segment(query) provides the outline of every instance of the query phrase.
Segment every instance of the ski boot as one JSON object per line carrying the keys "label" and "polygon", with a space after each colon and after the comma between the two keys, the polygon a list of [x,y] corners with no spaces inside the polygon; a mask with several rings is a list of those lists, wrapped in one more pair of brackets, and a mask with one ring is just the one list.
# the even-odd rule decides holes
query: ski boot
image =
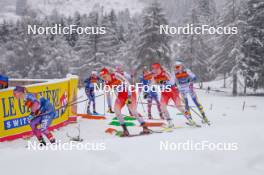
{"label": "ski boot", "polygon": [[43,147],[41,146],[46,146],[46,143],[43,137],[41,136],[39,139],[38,137],[39,145],[40,146]]}
{"label": "ski boot", "polygon": [[87,109],[87,113],[88,115],[92,115],[92,114],[89,109],[88,107]]}
{"label": "ski boot", "polygon": [[144,124],[146,123],[142,123],[141,125],[143,129],[143,131],[139,134],[151,134],[152,133],[150,129],[146,126]]}
{"label": "ski boot", "polygon": [[120,134],[120,137],[126,137],[130,135],[125,124],[123,124],[121,125],[123,129],[123,133]]}
{"label": "ski boot", "polygon": [[52,133],[50,132],[46,135],[51,144],[55,144],[56,143],[56,139],[54,138]]}
{"label": "ski boot", "polygon": [[200,104],[198,107],[200,112],[202,116],[202,122],[203,124],[207,124],[210,125],[210,122],[206,116],[202,106]]}
{"label": "ski boot", "polygon": [[173,121],[172,123],[172,119],[168,119],[167,121],[168,125],[168,128],[173,128],[174,126]]}
{"label": "ski boot", "polygon": [[160,112],[159,116],[160,114],[160,119],[163,120],[165,119],[162,112]]}
{"label": "ski boot", "polygon": [[56,142],[55,138],[53,138],[49,140],[51,144],[55,144]]}
{"label": "ski boot", "polygon": [[208,124],[210,126],[211,123],[210,122],[207,117],[206,117],[204,113],[202,115],[202,123],[204,124]]}
{"label": "ski boot", "polygon": [[98,115],[100,114],[95,111],[94,110],[92,114],[94,115]]}
{"label": "ski boot", "polygon": [[196,124],[196,122],[191,118],[186,119],[189,121],[185,123],[187,124],[187,125],[195,127],[202,127],[200,125]]}
{"label": "ski boot", "polygon": [[114,112],[111,107],[109,107],[107,112],[111,114],[115,113]]}
{"label": "ski boot", "polygon": [[153,120],[153,118],[151,114],[148,114],[148,119]]}

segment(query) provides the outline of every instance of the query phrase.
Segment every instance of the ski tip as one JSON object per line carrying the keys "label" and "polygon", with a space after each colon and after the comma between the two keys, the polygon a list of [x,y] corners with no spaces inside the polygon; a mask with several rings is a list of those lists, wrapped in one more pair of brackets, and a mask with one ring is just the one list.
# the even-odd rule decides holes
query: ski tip
{"label": "ski tip", "polygon": [[165,126],[165,123],[161,122],[148,122],[144,123],[144,126],[149,127],[160,127]]}
{"label": "ski tip", "polygon": [[113,134],[117,132],[117,130],[113,128],[107,128],[105,131],[105,133]]}
{"label": "ski tip", "polygon": [[79,116],[86,119],[97,120],[104,120],[107,118],[104,116],[97,115],[83,114],[76,114]]}
{"label": "ski tip", "polygon": [[191,124],[187,122],[186,121],[186,125],[193,127],[201,128],[202,126],[198,124]]}

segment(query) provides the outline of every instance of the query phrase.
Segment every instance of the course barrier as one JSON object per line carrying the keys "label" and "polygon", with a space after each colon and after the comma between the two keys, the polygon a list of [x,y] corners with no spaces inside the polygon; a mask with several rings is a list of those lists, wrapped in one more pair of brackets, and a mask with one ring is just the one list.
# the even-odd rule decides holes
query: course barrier
{"label": "course barrier", "polygon": [[[42,96],[50,100],[51,103],[54,104],[56,111],[56,115],[52,122],[51,127],[48,129],[52,130],[66,125],[74,120],[74,116],[77,111],[77,104],[71,106],[67,105],[76,100],[77,100],[78,86],[78,77],[71,75],[64,79],[44,81],[44,83],[39,83],[30,85],[26,85],[29,92],[36,93],[38,97]],[[0,90],[0,142],[13,140],[16,139],[31,136],[32,134],[27,118],[30,113],[30,111],[25,107],[23,99],[17,100],[13,95],[13,87],[7,88],[9,89]]]}

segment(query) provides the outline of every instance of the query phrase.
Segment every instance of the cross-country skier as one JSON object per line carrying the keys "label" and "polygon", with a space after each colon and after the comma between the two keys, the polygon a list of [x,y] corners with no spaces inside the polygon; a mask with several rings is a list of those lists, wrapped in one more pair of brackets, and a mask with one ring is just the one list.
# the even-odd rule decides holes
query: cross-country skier
{"label": "cross-country skier", "polygon": [[[189,124],[195,126],[196,124],[193,120],[191,116],[187,113],[185,113],[185,111],[183,107],[181,106],[181,102],[178,89],[176,87],[174,78],[167,72],[165,70],[159,63],[155,63],[151,65],[152,69],[152,72],[154,76],[153,79],[154,79],[154,83],[159,84],[162,86],[165,86],[162,91],[161,94],[161,99],[160,101],[161,105],[161,109],[163,113],[163,115],[166,119],[168,121],[168,125],[169,127],[173,127],[174,126],[172,122],[172,120],[167,109],[168,104],[171,99],[174,103],[177,109],[184,114],[184,115],[189,122]],[[170,87],[168,90],[167,87]]]}
{"label": "cross-country skier", "polygon": [[[87,114],[90,114],[97,115],[98,113],[96,111],[95,93],[95,83],[96,83],[100,80],[98,76],[96,71],[92,71],[90,76],[84,81],[85,87],[85,92],[87,96],[88,99]],[[90,110],[91,102],[93,106],[93,112],[91,113]]]}
{"label": "cross-country skier", "polygon": [[143,129],[142,133],[146,134],[150,133],[150,130],[144,125],[145,123],[143,118],[138,114],[136,107],[137,109],[136,95],[135,90],[133,90],[128,87],[130,84],[126,77],[116,72],[115,73],[111,73],[108,69],[104,68],[100,71],[100,75],[105,82],[106,86],[112,89],[117,93],[117,97],[115,101],[114,108],[115,113],[117,118],[118,118],[121,125],[123,129],[123,133],[122,136],[129,136],[129,133],[127,127],[126,127],[123,115],[121,113],[122,108],[126,105],[127,105],[131,112],[137,119],[141,125]]}
{"label": "cross-country skier", "polygon": [[[122,69],[121,67],[123,67],[119,64],[117,64],[115,68],[114,73],[122,75],[122,76],[126,77],[126,78],[129,82],[130,84],[134,84],[133,78],[132,74],[130,74]],[[128,109],[130,116],[134,116],[133,115],[129,108]],[[142,115],[140,114],[139,114],[140,116]]]}
{"label": "cross-country skier", "polygon": [[146,67],[144,67],[142,75],[140,78],[140,82],[143,86],[143,95],[144,99],[147,99],[148,113],[148,117],[149,119],[153,119],[151,112],[152,105],[153,101],[155,101],[158,109],[159,113],[161,119],[164,119],[161,109],[160,104],[160,102],[158,98],[158,94],[154,86],[151,86],[152,74],[150,71],[148,71]]}
{"label": "cross-country skier", "polygon": [[[28,121],[33,132],[33,133],[37,138],[40,143],[41,146],[46,145],[46,143],[43,137],[44,134],[48,139],[49,139],[50,143],[55,143],[55,139],[53,135],[48,129],[51,124],[52,121],[56,114],[54,106],[51,104],[49,100],[42,97],[38,100],[36,97],[36,94],[27,92],[27,90],[25,87],[17,86],[14,90],[14,97],[18,99],[23,98],[24,98],[25,105],[31,112],[29,116],[28,117]],[[40,124],[40,130],[38,127]]]}
{"label": "cross-country skier", "polygon": [[[114,111],[112,109],[112,96],[111,92],[106,92],[106,95],[108,108],[107,112],[110,113],[114,113]],[[128,75],[128,74],[122,70],[121,65],[116,65],[114,71],[116,73],[120,74],[124,76],[126,74],[127,77]],[[130,111],[129,112],[131,115]]]}
{"label": "cross-country skier", "polygon": [[185,68],[185,67],[181,61],[177,61],[175,64],[175,75],[178,86],[178,88],[182,97],[183,97],[185,105],[185,112],[187,112],[189,116],[190,114],[191,116],[190,107],[188,101],[188,94],[190,95],[193,101],[198,108],[203,118],[203,122],[209,124],[209,122],[207,118],[203,109],[203,107],[199,101],[193,87],[193,81],[194,83],[197,79],[196,75],[189,69]]}

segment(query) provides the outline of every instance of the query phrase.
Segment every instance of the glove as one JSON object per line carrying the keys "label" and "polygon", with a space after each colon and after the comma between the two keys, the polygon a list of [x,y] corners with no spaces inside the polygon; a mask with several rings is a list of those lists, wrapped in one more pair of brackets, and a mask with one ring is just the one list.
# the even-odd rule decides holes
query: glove
{"label": "glove", "polygon": [[144,92],[143,97],[145,99],[147,99],[148,95],[148,93]]}
{"label": "glove", "polygon": [[40,115],[41,114],[41,110],[36,110],[36,111],[31,113],[31,115],[35,117]]}
{"label": "glove", "polygon": [[189,88],[192,90],[193,90],[193,82],[190,82]]}
{"label": "glove", "polygon": [[125,103],[128,105],[132,103],[131,97],[128,97],[128,98]]}
{"label": "glove", "polygon": [[166,82],[164,80],[160,80],[159,82],[160,84],[164,84]]}
{"label": "glove", "polygon": [[192,83],[194,81],[191,77],[189,78],[188,79],[188,83]]}
{"label": "glove", "polygon": [[33,115],[29,115],[27,119],[28,121],[29,124],[34,118],[34,116]]}

